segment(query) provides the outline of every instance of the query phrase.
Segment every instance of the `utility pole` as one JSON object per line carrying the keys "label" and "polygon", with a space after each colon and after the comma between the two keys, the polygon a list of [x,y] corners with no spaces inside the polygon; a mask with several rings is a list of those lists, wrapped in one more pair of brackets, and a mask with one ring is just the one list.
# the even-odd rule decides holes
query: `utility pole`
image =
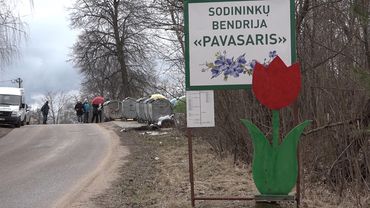
{"label": "utility pole", "polygon": [[15,81],[17,84],[18,82],[18,87],[21,88],[23,80],[21,78],[17,78]]}

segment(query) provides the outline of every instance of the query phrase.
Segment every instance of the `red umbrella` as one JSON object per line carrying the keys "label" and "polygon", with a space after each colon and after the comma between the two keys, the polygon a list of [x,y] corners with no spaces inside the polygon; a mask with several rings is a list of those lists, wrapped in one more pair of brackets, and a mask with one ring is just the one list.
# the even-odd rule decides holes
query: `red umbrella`
{"label": "red umbrella", "polygon": [[92,101],[92,104],[97,105],[105,103],[104,102],[104,98],[100,96],[95,97]]}

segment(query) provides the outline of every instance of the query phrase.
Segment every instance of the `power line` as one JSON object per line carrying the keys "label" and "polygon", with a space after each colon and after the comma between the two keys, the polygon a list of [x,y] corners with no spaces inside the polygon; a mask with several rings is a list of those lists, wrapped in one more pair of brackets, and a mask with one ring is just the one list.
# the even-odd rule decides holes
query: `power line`
{"label": "power line", "polygon": [[14,83],[18,83],[18,87],[21,88],[22,86],[23,80],[20,78],[16,78],[18,79],[6,80],[0,80],[0,83],[9,82]]}
{"label": "power line", "polygon": [[11,82],[15,80],[13,80],[0,80],[0,82]]}

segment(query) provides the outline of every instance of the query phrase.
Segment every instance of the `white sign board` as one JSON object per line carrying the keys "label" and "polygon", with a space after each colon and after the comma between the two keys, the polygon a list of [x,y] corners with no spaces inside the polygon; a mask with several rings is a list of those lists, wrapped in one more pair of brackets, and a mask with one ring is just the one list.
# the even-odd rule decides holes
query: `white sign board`
{"label": "white sign board", "polygon": [[187,121],[187,127],[214,127],[215,125],[214,110],[214,95],[213,91],[187,91],[186,93]]}
{"label": "white sign board", "polygon": [[295,59],[295,41],[292,37],[292,21],[295,21],[291,19],[292,9],[291,0],[261,0],[239,1],[218,1],[196,0],[188,0],[185,8],[186,52],[186,60],[187,90],[193,90],[239,88],[245,88],[246,85],[251,85],[252,79],[252,71],[256,61],[267,64],[277,55],[289,66],[294,58]]}

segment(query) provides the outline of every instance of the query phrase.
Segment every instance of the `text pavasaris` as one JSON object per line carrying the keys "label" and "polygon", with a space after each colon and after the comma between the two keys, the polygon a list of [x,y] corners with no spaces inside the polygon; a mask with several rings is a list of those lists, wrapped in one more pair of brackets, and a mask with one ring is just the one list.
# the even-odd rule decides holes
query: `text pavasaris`
{"label": "text pavasaris", "polygon": [[274,45],[278,43],[279,39],[277,35],[277,34],[272,33],[274,34],[251,34],[229,35],[224,35],[204,36],[202,37],[201,46],[205,47],[230,46],[235,46],[256,45]]}

